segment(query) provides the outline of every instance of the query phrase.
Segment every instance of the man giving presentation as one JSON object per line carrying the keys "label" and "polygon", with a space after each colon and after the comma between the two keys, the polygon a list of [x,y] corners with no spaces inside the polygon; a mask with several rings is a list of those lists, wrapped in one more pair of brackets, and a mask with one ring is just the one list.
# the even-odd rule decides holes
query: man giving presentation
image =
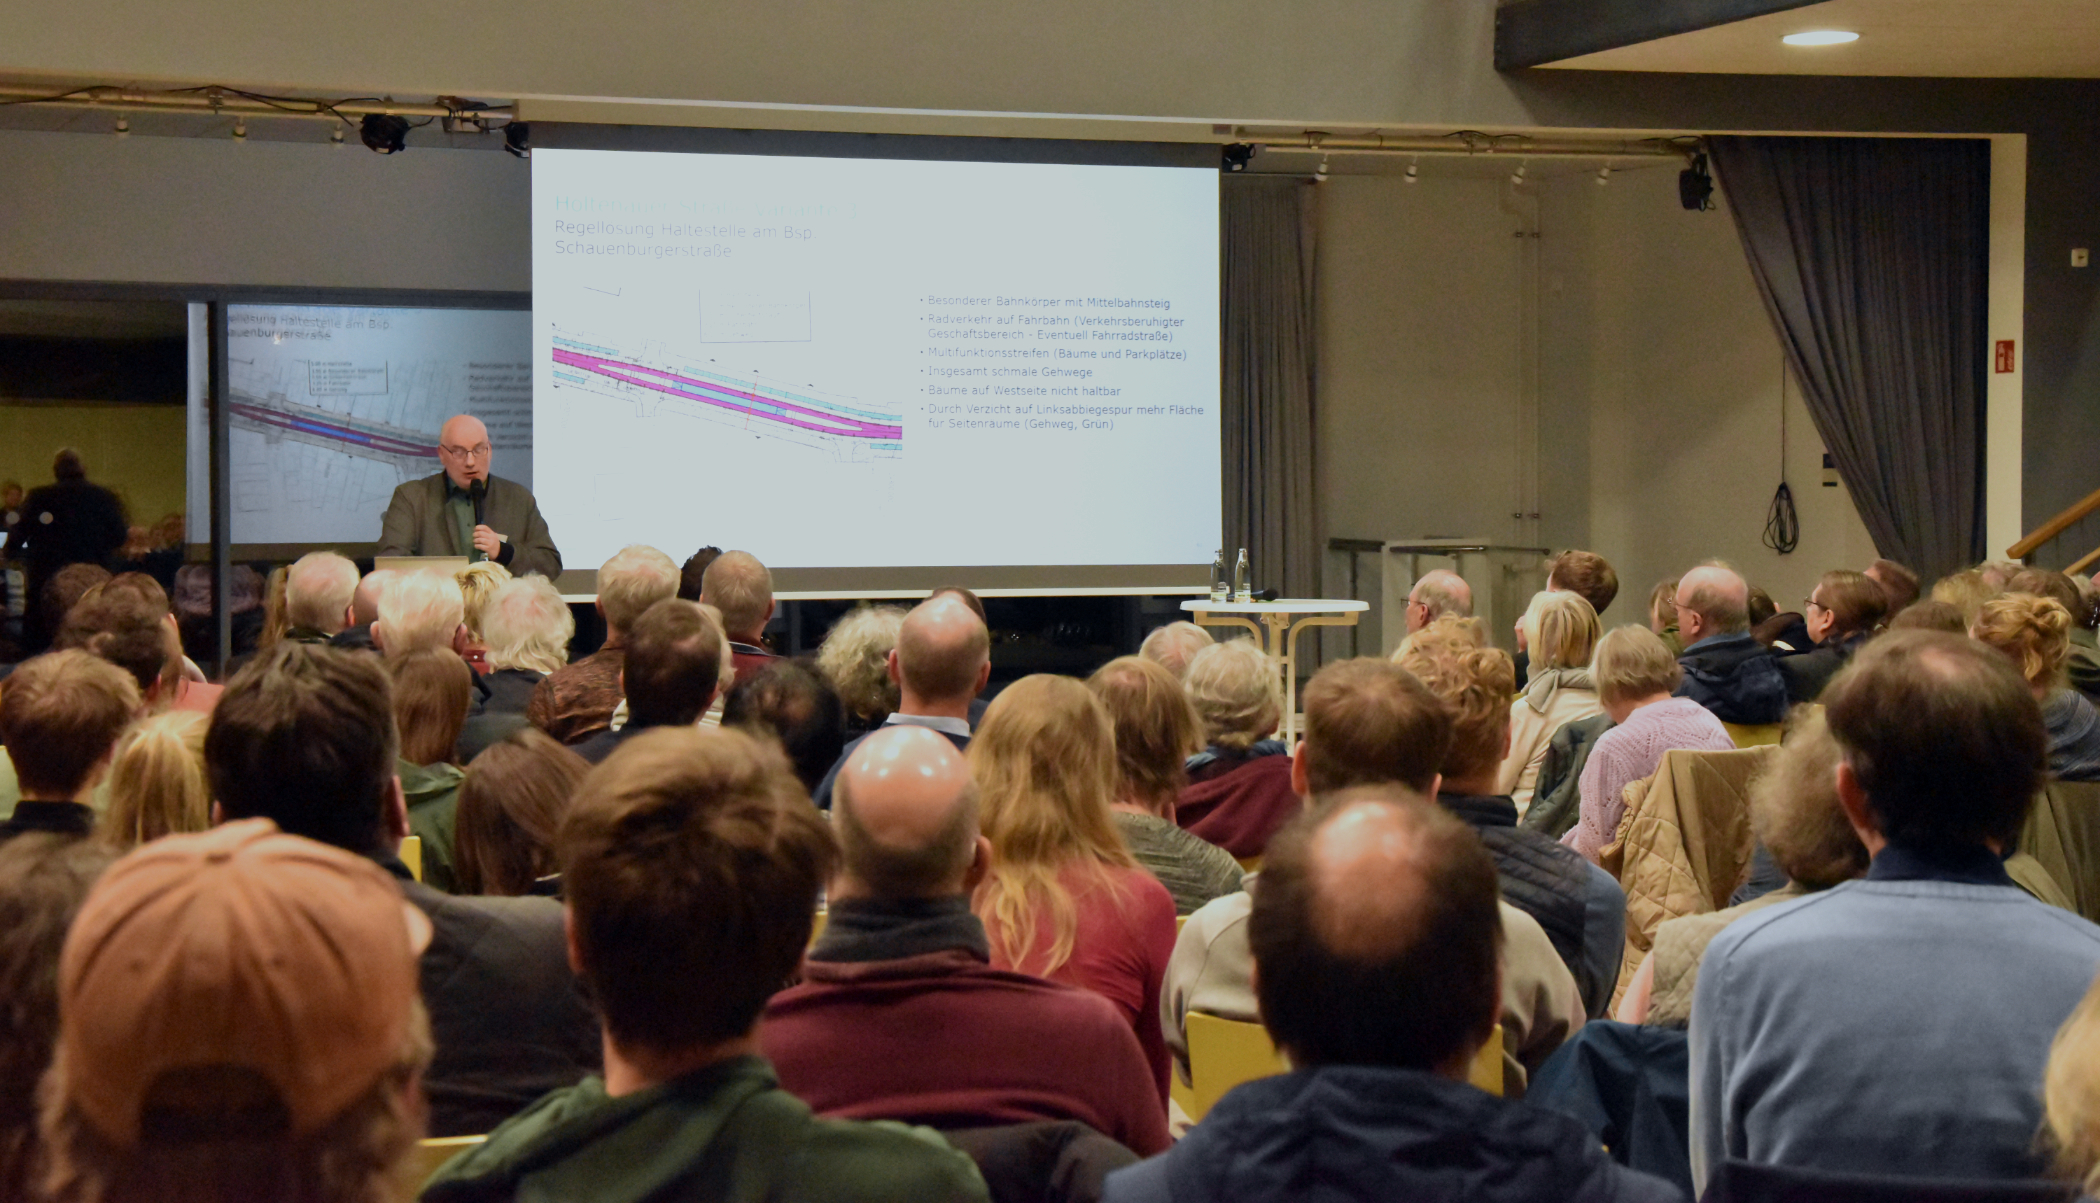
{"label": "man giving presentation", "polygon": [[472,562],[492,558],[514,574],[541,573],[552,581],[561,571],[560,555],[530,491],[515,482],[489,476],[491,449],[484,423],[464,413],[448,419],[440,433],[439,455],[445,471],[397,486],[384,517],[378,554],[382,556],[417,555],[466,555]]}

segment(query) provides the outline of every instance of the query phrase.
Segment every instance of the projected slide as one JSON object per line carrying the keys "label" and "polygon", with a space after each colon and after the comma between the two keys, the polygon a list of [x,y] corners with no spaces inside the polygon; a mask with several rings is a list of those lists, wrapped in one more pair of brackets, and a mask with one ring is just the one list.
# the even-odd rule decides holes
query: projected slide
{"label": "projected slide", "polygon": [[593,565],[628,543],[650,542],[680,557],[704,543],[751,548],[777,568],[931,565],[1207,565],[1219,543],[1217,175],[1208,169],[870,160],[538,149],[533,160],[535,477],[538,500],[572,565]]}
{"label": "projected slide", "polygon": [[436,451],[441,426],[453,413],[473,413],[489,427],[494,474],[532,485],[532,430],[529,314],[517,311],[234,305],[228,309],[228,413],[230,426],[231,536],[234,543],[355,543],[376,541],[385,508],[397,484],[441,470]]}

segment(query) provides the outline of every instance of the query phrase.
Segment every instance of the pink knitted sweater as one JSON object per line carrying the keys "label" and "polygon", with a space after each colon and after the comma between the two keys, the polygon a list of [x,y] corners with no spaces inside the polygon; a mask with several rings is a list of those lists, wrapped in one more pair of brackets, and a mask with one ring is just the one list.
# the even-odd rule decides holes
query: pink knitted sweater
{"label": "pink knitted sweater", "polygon": [[1599,737],[1579,780],[1580,812],[1579,822],[1561,840],[1593,862],[1615,837],[1625,809],[1622,794],[1627,785],[1654,774],[1664,753],[1671,749],[1730,750],[1736,746],[1723,725],[1702,705],[1688,698],[1673,698],[1636,709],[1621,723]]}

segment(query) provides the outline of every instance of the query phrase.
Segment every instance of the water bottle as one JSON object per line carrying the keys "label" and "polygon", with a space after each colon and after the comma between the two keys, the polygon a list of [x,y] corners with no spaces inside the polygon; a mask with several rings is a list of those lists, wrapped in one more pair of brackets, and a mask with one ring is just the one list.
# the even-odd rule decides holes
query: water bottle
{"label": "water bottle", "polygon": [[1217,604],[1229,603],[1231,599],[1231,586],[1228,579],[1225,559],[1222,548],[1216,551],[1211,572],[1210,601]]}
{"label": "water bottle", "polygon": [[1232,601],[1240,603],[1252,601],[1249,580],[1250,570],[1247,550],[1243,546],[1239,551],[1233,574],[1232,593]]}

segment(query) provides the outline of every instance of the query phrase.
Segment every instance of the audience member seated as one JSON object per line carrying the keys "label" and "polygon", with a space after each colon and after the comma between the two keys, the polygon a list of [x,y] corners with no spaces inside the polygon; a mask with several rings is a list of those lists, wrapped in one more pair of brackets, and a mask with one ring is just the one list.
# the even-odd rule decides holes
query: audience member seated
{"label": "audience member seated", "polygon": [[1786,684],[1769,649],[1757,643],[1748,632],[1748,586],[1731,568],[1707,564],[1690,571],[1680,581],[1676,597],[1680,629],[1685,646],[1678,658],[1684,672],[1676,693],[1697,702],[1723,722],[1747,725],[1781,723],[1787,710]]}
{"label": "audience member seated", "polygon": [[380,596],[379,614],[370,631],[374,647],[391,661],[419,651],[443,649],[460,654],[469,642],[464,621],[464,598],[456,581],[438,572],[414,571],[397,576]]}
{"label": "audience member seated", "polygon": [[2094,609],[2090,596],[2091,583],[2051,570],[2030,568],[2021,570],[2008,581],[2008,592],[2047,597],[2063,605],[2072,620],[2068,634],[2070,644],[2065,670],[2067,684],[2090,700],[2100,696],[2100,638],[2093,627]]}
{"label": "audience member seated", "polygon": [[2055,1150],[2055,1168],[2061,1178],[2077,1183],[2087,1198],[2100,1198],[2100,1076],[2094,1069],[2100,1062],[2100,977],[2056,1035],[2045,1072],[2044,1095],[2047,1135]]}
{"label": "audience member seated", "polygon": [[1235,1201],[1442,1199],[1534,1201],[1680,1199],[1674,1186],[1618,1167],[1576,1119],[1484,1094],[1465,1082],[1471,1060],[1496,1027],[1500,922],[1494,864],[1470,829],[1409,790],[1390,786],[1349,794],[1317,807],[1273,840],[1248,922],[1263,1024],[1295,1070],[1232,1089],[1169,1153],[1109,1176],[1103,1198],[1111,1203]]}
{"label": "audience member seated", "polygon": [[1843,757],[1834,775],[1839,801],[1872,860],[1865,878],[1740,919],[1713,938],[1700,968],[1690,1018],[1692,1165],[1697,1185],[1725,1158],[1813,1170],[1931,1178],[2012,1179],[2038,1175],[2035,1136],[2042,1119],[2038,1092],[2051,1039],[2100,969],[2100,927],[2022,894],[2002,866],[2042,782],[2047,735],[2033,694],[2004,656],[1957,636],[1901,631],[1870,643],[1824,693],[1825,715]]}
{"label": "audience member seated", "polygon": [[423,1080],[433,1135],[481,1134],[541,1095],[596,1070],[600,1053],[596,1020],[568,965],[561,906],[546,898],[455,898],[412,880],[398,858],[399,843],[411,830],[396,773],[397,747],[388,676],[377,659],[351,652],[282,642],[231,680],[206,736],[206,766],[218,818],[268,817],[282,829],[372,858],[395,877],[405,898],[430,919],[435,934],[421,961],[421,989],[438,1052]]}
{"label": "audience member seated", "polygon": [[354,562],[332,551],[317,551],[306,554],[291,564],[285,575],[285,639],[305,643],[326,643],[352,624],[353,601],[360,581]]}
{"label": "audience member seated", "polygon": [[1653,947],[1635,973],[1615,1015],[1619,1021],[1682,1029],[1688,1025],[1700,961],[1713,938],[1735,921],[1766,907],[1822,891],[1864,875],[1870,857],[1846,818],[1836,793],[1835,773],[1841,754],[1820,711],[1803,710],[1770,766],[1751,784],[1750,817],[1759,845],[1785,880],[1781,887],[1720,911],[1665,920],[1656,931]]}
{"label": "audience member seated", "polygon": [[47,832],[77,838],[89,836],[95,827],[92,793],[109,769],[116,742],[141,707],[135,679],[116,666],[78,649],[47,653],[17,665],[0,690],[0,742],[10,760],[19,797],[9,818],[0,824],[0,844],[31,832]]}
{"label": "audience member seated", "polygon": [[895,647],[906,612],[902,607],[861,605],[838,619],[827,633],[817,654],[816,666],[839,694],[847,712],[846,736],[854,737],[880,727],[900,703],[899,688],[888,672],[889,656]]}
{"label": "audience member seated", "polygon": [[1866,575],[1848,570],[1826,571],[1804,603],[1803,615],[1808,635],[1815,647],[1796,655],[1782,655],[1775,660],[1792,704],[1815,702],[1825,686],[1879,628],[1886,616],[1887,595],[1883,588]]}
{"label": "audience member seated", "polygon": [[1185,678],[1190,662],[1202,649],[1213,645],[1215,641],[1209,632],[1197,624],[1183,620],[1170,623],[1152,630],[1142,641],[1138,655],[1163,666],[1179,680]]}
{"label": "audience member seated", "polygon": [[[882,721],[882,726],[923,726],[943,733],[959,750],[971,744],[970,705],[990,679],[989,634],[984,622],[963,600],[945,594],[920,603],[903,619],[887,657],[886,674],[897,686],[899,703]],[[812,795],[817,806],[828,810],[835,777],[865,733],[845,743],[842,754]]]}
{"label": "audience member seated", "polygon": [[1603,848],[1615,841],[1625,810],[1624,787],[1654,774],[1665,752],[1674,749],[1732,750],[1736,744],[1714,714],[1694,699],[1677,695],[1684,675],[1683,660],[1671,657],[1661,638],[1630,624],[1607,633],[1599,642],[1591,669],[1600,698],[1615,725],[1598,737],[1580,778],[1580,818],[1561,840],[1595,864]]}
{"label": "audience member seated", "polygon": [[1405,608],[1406,633],[1411,635],[1444,616],[1469,617],[1473,614],[1472,589],[1464,578],[1448,570],[1437,569],[1421,575],[1410,590]]}
{"label": "audience member seated", "polygon": [[575,628],[575,618],[553,584],[537,573],[507,581],[497,588],[481,610],[481,637],[486,649],[478,683],[487,692],[479,712],[470,716],[462,731],[458,752],[461,763],[471,763],[482,750],[530,722],[526,715],[539,681],[564,667]]}
{"label": "audience member seated", "polygon": [[129,672],[136,682],[147,710],[175,709],[208,713],[221,694],[221,687],[191,679],[185,672],[181,640],[164,591],[149,576],[128,573],[100,585],[74,605],[59,627],[54,647],[83,649]]}
{"label": "audience member seated", "polygon": [[486,657],[488,646],[484,630],[484,619],[489,604],[500,589],[514,578],[505,566],[493,560],[484,560],[469,565],[455,573],[453,578],[463,597],[462,623],[465,631],[465,648],[460,653],[478,677],[487,671]]}
{"label": "audience member seated", "polygon": [[760,1041],[784,1088],[827,1117],[901,1120],[949,1128],[1067,1119],[1080,1121],[1144,1155],[1169,1146],[1162,1106],[1136,1035],[1112,1005],[1093,992],[991,967],[987,935],[968,900],[988,871],[991,853],[977,823],[977,795],[964,756],[934,732],[904,726],[874,734],[855,751],[835,786],[833,817],[843,860],[830,885],[828,923],[803,965],[803,982],[775,996],[765,1011]]}
{"label": "audience member seated", "polygon": [[1168,1059],[1160,1027],[1160,982],[1175,941],[1175,906],[1167,889],[1135,863],[1112,817],[1116,763],[1112,720],[1085,685],[1066,677],[1032,674],[1001,691],[967,751],[981,797],[983,830],[992,850],[990,874],[974,893],[973,908],[989,933],[992,965],[1091,989],[1107,998],[1131,1026],[1146,1054],[1162,1108],[1166,1105]]}
{"label": "audience member seated", "polygon": [[1949,603],[1929,598],[1915,602],[1890,618],[1887,624],[1887,630],[1932,630],[1961,635],[1967,635],[1969,625],[1961,609]]}
{"label": "audience member seated", "polygon": [[2057,780],[2083,782],[2100,781],[2100,714],[2088,698],[2065,685],[2065,666],[2070,653],[2069,632],[2072,617],[2057,601],[2028,594],[2007,594],[1983,604],[1970,632],[1975,639],[2005,656],[2020,674],[2039,703],[2047,732],[2047,771]]}
{"label": "audience member seated", "polygon": [[1766,591],[1760,587],[1751,586],[1748,591],[1746,618],[1748,625],[1753,628],[1762,623],[1778,618],[1780,613],[1777,605]]}
{"label": "audience member seated", "polygon": [[203,769],[203,742],[208,717],[188,711],[170,711],[140,719],[119,738],[107,778],[105,807],[96,825],[99,838],[120,853],[167,835],[198,832],[210,827],[210,796]]}
{"label": "audience member seated", "polygon": [[738,731],[662,728],[635,738],[586,779],[562,825],[560,855],[569,908],[572,956],[602,1007],[605,1075],[552,1093],[441,1169],[421,1194],[425,1203],[491,1199],[588,1199],[612,1203],[665,1199],[759,1199],[935,1203],[985,1199],[983,1183],[969,1159],[926,1130],[819,1118],[780,1086],[759,1050],[758,1019],[767,1001],[802,963],[818,896],[837,863],[831,834],[778,753]]}
{"label": "audience member seated", "polygon": [[38,1085],[51,1061],[58,1025],[57,977],[62,943],[85,895],[116,854],[101,843],[36,832],[0,845],[0,957],[0,998],[6,999],[5,1020],[0,1022],[0,1200],[40,1199],[41,1145],[37,1135]]}
{"label": "audience member seated", "polygon": [[679,570],[663,552],[644,545],[629,545],[605,562],[598,571],[596,607],[606,624],[607,636],[600,650],[550,673],[535,688],[527,713],[533,724],[565,744],[574,745],[608,727],[621,698],[620,673],[624,660],[627,633],[634,621],[656,603],[675,596],[679,581]]}
{"label": "audience member seated", "polygon": [[390,660],[393,709],[400,740],[396,772],[406,805],[411,833],[421,838],[422,881],[447,893],[455,892],[454,852],[458,796],[464,773],[454,757],[459,734],[472,698],[472,672],[450,648],[417,650]]}
{"label": "audience member seated", "polygon": [[358,580],[351,600],[347,626],[329,639],[330,646],[350,650],[374,650],[370,631],[378,616],[380,599],[403,574],[393,569],[375,569]]}
{"label": "audience member seated", "polygon": [[1614,601],[1620,589],[1617,574],[1608,561],[1596,553],[1582,550],[1569,550],[1555,557],[1548,576],[1547,592],[1573,592],[1589,603],[1595,615],[1600,616]]}
{"label": "audience member seated", "polygon": [[[983,602],[973,591],[961,586],[948,585],[936,588],[928,594],[928,600],[945,596],[952,596],[961,601],[989,628],[989,618]],[[971,701],[967,717],[973,733],[980,722],[989,703],[981,694]]]}
{"label": "audience member seated", "polygon": [[49,1160],[49,1198],[70,1203],[170,1200],[233,1203],[262,1199],[380,1199],[393,1195],[423,1125],[417,1081],[432,1056],[427,1020],[416,994],[416,959],[430,935],[429,924],[404,907],[384,872],[367,861],[254,820],[147,844],[110,867],[91,889],[67,937],[60,962],[58,1046],[45,1085],[41,1133]]}
{"label": "audience member seated", "polygon": [[747,551],[729,551],[716,558],[704,571],[701,601],[717,608],[731,648],[733,662],[738,676],[757,672],[776,658],[763,645],[763,631],[776,612],[771,574],[764,564]]}
{"label": "audience member seated", "polygon": [[1984,603],[2002,595],[2002,588],[1991,583],[1980,570],[1970,569],[1948,575],[1935,583],[1930,592],[1931,598],[1954,606],[1963,613],[1965,624],[1973,626]]}
{"label": "audience member seated", "polygon": [[[1625,895],[1615,878],[1542,833],[1519,828],[1513,800],[1494,792],[1500,765],[1510,743],[1510,703],[1514,673],[1509,655],[1497,648],[1480,648],[1457,638],[1435,639],[1438,627],[1420,632],[1398,664],[1441,703],[1450,717],[1449,741],[1441,762],[1441,783],[1432,787],[1434,799],[1476,830],[1496,862],[1503,897],[1538,921],[1577,980],[1589,1016],[1603,1016],[1617,982],[1625,938]],[[1361,738],[1384,729],[1397,742],[1413,724],[1407,715],[1422,699],[1392,676],[1368,671],[1336,680],[1356,694],[1355,698],[1336,697],[1333,704]],[[1331,759],[1309,728],[1306,749],[1316,763]],[[1335,728],[1322,724],[1321,739]]]}
{"label": "audience member seated", "polygon": [[1170,890],[1178,913],[1186,915],[1211,900],[1239,890],[1242,874],[1239,863],[1228,853],[1175,825],[1175,802],[1186,781],[1186,759],[1201,745],[1202,725],[1180,683],[1168,670],[1139,656],[1125,656],[1109,663],[1089,677],[1087,684],[1104,705],[1113,721],[1117,780],[1113,816],[1134,858]]}
{"label": "audience member seated", "polygon": [[845,743],[845,711],[837,693],[819,672],[803,661],[778,659],[762,670],[739,680],[730,688],[723,707],[722,724],[756,734],[762,731],[778,742],[791,761],[798,779],[813,793],[833,764],[838,762]]}
{"label": "audience member seated", "polygon": [[670,596],[656,603],[634,621],[628,635],[621,676],[627,711],[626,722],[616,730],[603,730],[574,746],[588,763],[602,763],[618,746],[654,727],[694,726],[707,711],[717,692],[725,645],[722,631],[705,607]]}
{"label": "audience member seated", "polygon": [[1580,593],[1565,590],[1536,593],[1519,624],[1529,656],[1528,684],[1510,706],[1509,749],[1499,768],[1495,793],[1510,795],[1520,815],[1528,808],[1537,783],[1539,770],[1553,735],[1565,724],[1603,712],[1589,669],[1589,662],[1601,629],[1594,609]]}
{"label": "audience member seated", "polygon": [[[215,663],[221,659],[218,616],[214,613],[214,597],[218,593],[215,573],[209,564],[185,564],[176,572],[174,586],[168,590],[184,654],[196,662]],[[234,564],[231,569],[228,592],[230,614],[231,642],[224,654],[228,662],[245,662],[256,650],[264,620],[263,601],[265,577],[249,564]]]}
{"label": "audience member seated", "polygon": [[561,882],[555,855],[555,837],[572,796],[591,765],[575,752],[530,726],[517,729],[484,751],[467,769],[459,789],[455,838],[455,875],[457,891],[462,894],[559,897]]}
{"label": "audience member seated", "polygon": [[699,549],[681,565],[680,574],[681,580],[676,596],[684,600],[697,602],[702,600],[704,571],[724,552],[718,547],[710,545]]}
{"label": "audience member seated", "polygon": [[1914,571],[1894,560],[1879,558],[1864,569],[1864,574],[1874,580],[1884,591],[1886,613],[1893,618],[1919,599],[1920,593],[1919,579]]}
{"label": "audience member seated", "polygon": [[1181,827],[1243,860],[1258,858],[1273,834],[1302,808],[1291,782],[1290,748],[1272,737],[1280,720],[1282,706],[1275,666],[1251,640],[1233,639],[1201,649],[1191,660],[1183,684],[1203,724],[1204,750],[1187,761],[1189,783],[1176,803],[1175,820]]}
{"label": "audience member seated", "polygon": [[1683,652],[1683,643],[1679,627],[1676,598],[1681,581],[1677,577],[1658,582],[1651,592],[1648,608],[1648,628],[1660,637],[1675,657]]}

